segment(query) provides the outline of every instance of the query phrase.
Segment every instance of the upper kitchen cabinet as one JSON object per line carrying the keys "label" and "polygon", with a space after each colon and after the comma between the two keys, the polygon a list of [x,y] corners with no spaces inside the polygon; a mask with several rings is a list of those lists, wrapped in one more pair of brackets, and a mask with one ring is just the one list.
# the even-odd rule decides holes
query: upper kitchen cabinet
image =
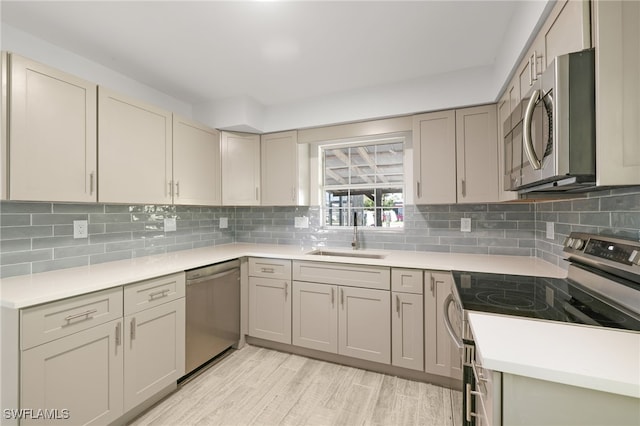
{"label": "upper kitchen cabinet", "polygon": [[221,136],[222,178],[222,205],[243,206],[255,206],[260,205],[260,135],[222,131]]}
{"label": "upper kitchen cabinet", "polygon": [[640,7],[640,1],[594,1],[593,6],[595,51],[596,59],[596,175],[597,185],[640,185]]}
{"label": "upper kitchen cabinet", "polygon": [[309,205],[309,153],[308,144],[298,144],[297,137],[297,131],[290,131],[263,135],[261,137],[261,163],[262,205],[273,206],[290,206]]}
{"label": "upper kitchen cabinet", "polygon": [[456,140],[457,162],[457,199],[458,203],[494,202],[499,200],[498,171],[497,117],[495,104],[456,110]]}
{"label": "upper kitchen cabinet", "polygon": [[455,111],[451,110],[417,115],[413,117],[413,134],[414,139],[413,148],[415,185],[414,190],[414,204],[450,204],[456,202],[456,172],[455,168],[456,158],[456,118]]}
{"label": "upper kitchen cabinet", "polygon": [[518,199],[518,192],[505,190],[505,172],[512,169],[514,151],[513,146],[513,142],[511,136],[508,132],[511,127],[510,125],[505,125],[505,121],[509,120],[511,113],[510,94],[507,90],[497,104],[497,109],[498,121],[497,125],[498,137],[498,175],[499,201],[508,201]]}
{"label": "upper kitchen cabinet", "polygon": [[564,0],[557,3],[535,38],[519,68],[520,99],[524,99],[533,84],[556,56],[586,49],[591,47],[591,37],[590,2],[586,0]]}
{"label": "upper kitchen cabinet", "polygon": [[221,172],[220,149],[220,132],[174,114],[173,119],[173,181],[174,187],[173,200],[175,204],[192,205],[221,205]]}
{"label": "upper kitchen cabinet", "polygon": [[7,164],[2,165],[8,169],[8,198],[14,200],[80,202],[96,202],[96,119],[96,85],[76,77],[11,53],[6,59],[6,73],[3,77],[3,97],[7,96],[9,104],[5,111],[9,124],[5,144]]}
{"label": "upper kitchen cabinet", "polygon": [[100,87],[98,101],[99,127],[98,131],[99,185],[99,202],[164,204],[171,203],[174,190],[172,179],[172,113]]}

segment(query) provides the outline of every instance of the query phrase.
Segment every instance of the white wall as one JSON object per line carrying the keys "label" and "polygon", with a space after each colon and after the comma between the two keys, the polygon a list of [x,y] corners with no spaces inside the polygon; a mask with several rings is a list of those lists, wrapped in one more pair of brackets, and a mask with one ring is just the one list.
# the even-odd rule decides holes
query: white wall
{"label": "white wall", "polygon": [[191,118],[193,113],[191,104],[179,100],[137,81],[97,63],[88,60],[71,52],[3,23],[1,31],[0,45],[1,49],[21,55],[104,86],[127,95],[158,106],[186,117]]}

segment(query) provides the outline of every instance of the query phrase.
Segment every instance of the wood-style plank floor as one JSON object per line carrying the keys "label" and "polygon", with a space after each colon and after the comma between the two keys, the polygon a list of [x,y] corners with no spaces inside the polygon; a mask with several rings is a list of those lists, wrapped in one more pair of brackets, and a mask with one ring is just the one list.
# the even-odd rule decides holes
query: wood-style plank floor
{"label": "wood-style plank floor", "polygon": [[385,425],[457,426],[461,424],[461,393],[437,386],[257,347],[248,345],[234,352],[189,382],[134,420],[130,425],[141,426],[154,425]]}

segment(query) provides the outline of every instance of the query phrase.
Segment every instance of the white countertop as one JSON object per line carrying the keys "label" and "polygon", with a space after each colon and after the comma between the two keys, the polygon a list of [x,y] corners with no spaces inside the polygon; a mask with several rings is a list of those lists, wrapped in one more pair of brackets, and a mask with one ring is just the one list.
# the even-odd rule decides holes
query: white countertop
{"label": "white countertop", "polygon": [[640,333],[623,331],[594,327],[475,312],[469,312],[469,320],[474,336],[477,351],[482,359],[482,367],[492,370],[623,395],[640,398]]}
{"label": "white countertop", "polygon": [[[566,277],[566,271],[540,259],[530,257],[423,252],[366,250],[363,252],[384,254],[384,259],[353,258],[334,256],[318,256],[305,254],[313,249],[296,246],[256,244],[229,244],[213,247],[181,251],[100,264],[8,278],[0,280],[0,306],[17,309],[100,290],[224,261],[246,256],[284,258],[298,260],[310,260],[339,263],[349,263],[449,271],[456,270],[555,277]],[[350,251],[343,248],[335,251]]]}

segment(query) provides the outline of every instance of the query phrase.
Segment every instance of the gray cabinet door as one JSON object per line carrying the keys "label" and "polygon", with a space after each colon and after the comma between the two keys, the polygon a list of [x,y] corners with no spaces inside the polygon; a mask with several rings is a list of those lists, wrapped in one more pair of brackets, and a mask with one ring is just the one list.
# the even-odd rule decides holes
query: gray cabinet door
{"label": "gray cabinet door", "polygon": [[403,293],[396,292],[392,293],[393,308],[391,313],[392,335],[392,365],[422,371],[424,367],[424,353],[423,294]]}
{"label": "gray cabinet door", "polygon": [[338,353],[338,286],[332,285],[293,281],[293,344],[299,346],[334,353]]}
{"label": "gray cabinet door", "polygon": [[[69,422],[78,425],[97,425],[109,424],[123,414],[123,367],[122,320],[118,319],[76,333],[24,351],[21,357],[21,408],[57,409],[60,416],[65,416],[64,409],[68,410]],[[21,420],[21,425],[40,424],[43,421],[26,418]]]}
{"label": "gray cabinet door", "polygon": [[390,291],[346,287],[339,287],[339,298],[340,304],[338,317],[339,321],[338,333],[339,337],[338,350],[339,354],[382,363],[390,364],[391,360],[390,309]]}
{"label": "gray cabinet door", "polygon": [[254,277],[249,277],[249,335],[255,337],[274,341],[289,344],[291,343],[291,281],[289,280]]}

